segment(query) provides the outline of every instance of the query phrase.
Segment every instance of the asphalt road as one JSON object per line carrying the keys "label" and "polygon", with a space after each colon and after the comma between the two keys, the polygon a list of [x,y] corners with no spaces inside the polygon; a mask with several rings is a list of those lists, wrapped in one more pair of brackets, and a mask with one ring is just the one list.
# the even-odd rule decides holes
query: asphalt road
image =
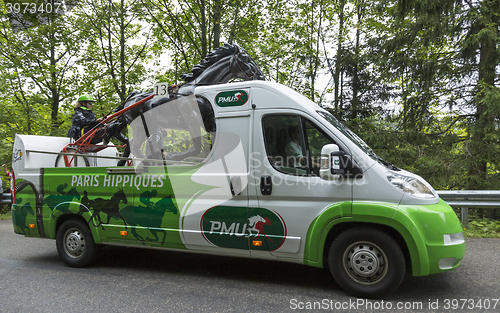
{"label": "asphalt road", "polygon": [[98,262],[92,267],[81,269],[68,268],[58,257],[54,240],[27,238],[14,234],[11,221],[0,221],[0,312],[219,312],[280,312],[284,311],[401,312],[500,312],[500,239],[466,239],[466,256],[458,269],[446,273],[424,277],[406,277],[399,289],[393,294],[382,300],[358,299],[347,294],[336,284],[326,270],[285,263],[233,258],[226,258],[194,254],[142,249],[109,247],[105,248]]}

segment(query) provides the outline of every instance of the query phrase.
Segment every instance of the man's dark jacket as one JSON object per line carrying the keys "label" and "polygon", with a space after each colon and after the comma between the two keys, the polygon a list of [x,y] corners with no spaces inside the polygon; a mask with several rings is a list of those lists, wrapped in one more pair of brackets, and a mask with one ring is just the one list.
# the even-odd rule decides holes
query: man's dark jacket
{"label": "man's dark jacket", "polygon": [[95,113],[91,110],[85,110],[80,107],[74,109],[74,113],[72,119],[72,125],[68,132],[67,136],[76,140],[82,136],[82,129],[86,132],[92,128],[98,123],[96,119]]}

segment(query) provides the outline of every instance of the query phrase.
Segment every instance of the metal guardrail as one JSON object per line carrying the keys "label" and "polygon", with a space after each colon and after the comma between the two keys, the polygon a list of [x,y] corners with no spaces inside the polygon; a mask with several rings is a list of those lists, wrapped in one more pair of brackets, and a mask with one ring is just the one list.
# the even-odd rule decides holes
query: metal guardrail
{"label": "metal guardrail", "polygon": [[11,203],[11,194],[9,193],[2,193],[1,195],[0,204],[9,203]]}
{"label": "metal guardrail", "polygon": [[[473,208],[500,208],[500,191],[494,190],[454,190],[448,191],[438,190],[437,192],[440,198],[441,198],[452,207],[461,209],[461,219],[462,225],[467,225],[468,221],[468,209]],[[11,203],[11,193],[2,193],[0,203]]]}
{"label": "metal guardrail", "polygon": [[494,190],[452,190],[450,191],[437,191],[438,195],[448,204],[452,207],[461,209],[461,219],[462,225],[467,225],[468,221],[468,209],[471,208],[500,208],[500,191]]}

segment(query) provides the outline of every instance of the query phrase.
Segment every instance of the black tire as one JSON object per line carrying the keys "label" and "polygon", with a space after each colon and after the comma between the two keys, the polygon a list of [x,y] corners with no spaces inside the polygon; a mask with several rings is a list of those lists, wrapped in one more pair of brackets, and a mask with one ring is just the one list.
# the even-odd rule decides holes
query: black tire
{"label": "black tire", "polygon": [[81,220],[77,219],[71,219],[63,222],[57,231],[56,240],[57,251],[63,262],[72,267],[84,267],[92,263],[96,259],[98,248],[94,242],[93,237],[87,224]]}
{"label": "black tire", "polygon": [[354,228],[349,229],[338,235],[332,243],[328,255],[328,262],[330,270],[335,280],[342,288],[355,296],[373,298],[382,296],[390,293],[396,290],[403,280],[405,273],[405,259],[401,249],[394,239],[382,231],[367,227]]}

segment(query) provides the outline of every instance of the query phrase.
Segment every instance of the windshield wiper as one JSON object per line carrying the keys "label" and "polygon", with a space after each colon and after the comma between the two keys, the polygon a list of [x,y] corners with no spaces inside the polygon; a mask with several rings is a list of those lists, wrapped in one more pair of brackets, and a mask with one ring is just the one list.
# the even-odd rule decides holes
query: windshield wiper
{"label": "windshield wiper", "polygon": [[384,165],[392,170],[398,171],[402,170],[391,163],[384,160],[380,157],[378,155],[374,155],[378,161]]}

